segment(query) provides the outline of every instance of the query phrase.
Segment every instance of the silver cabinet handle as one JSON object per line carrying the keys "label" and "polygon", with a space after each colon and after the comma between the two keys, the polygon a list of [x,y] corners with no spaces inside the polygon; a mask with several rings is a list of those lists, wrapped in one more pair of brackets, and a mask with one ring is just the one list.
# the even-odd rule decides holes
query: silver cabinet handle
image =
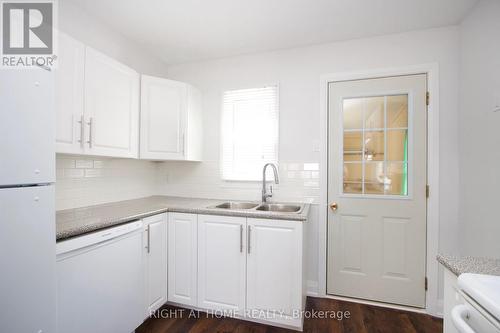
{"label": "silver cabinet handle", "polygon": [[150,251],[150,244],[151,236],[150,231],[150,227],[148,224],[147,231],[147,252],[149,255]]}
{"label": "silver cabinet handle", "polygon": [[80,145],[83,149],[84,145],[84,130],[85,126],[84,115],[82,114],[79,121],[78,122],[80,125],[80,138],[79,143],[80,141]]}
{"label": "silver cabinet handle", "polygon": [[247,244],[248,254],[252,253],[251,252],[251,226],[248,226],[247,229]]}
{"label": "silver cabinet handle", "polygon": [[244,252],[243,251],[243,225],[240,225],[240,253]]}
{"label": "silver cabinet handle", "polygon": [[93,119],[91,116],[88,123],[89,127],[89,140],[86,142],[89,144],[89,148],[92,148],[93,142]]}

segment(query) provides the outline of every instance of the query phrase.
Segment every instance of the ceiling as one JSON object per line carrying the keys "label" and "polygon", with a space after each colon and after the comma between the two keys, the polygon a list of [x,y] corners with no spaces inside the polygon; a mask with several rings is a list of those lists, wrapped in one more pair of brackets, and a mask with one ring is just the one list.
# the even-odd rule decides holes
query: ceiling
{"label": "ceiling", "polygon": [[321,43],[344,40],[458,24],[478,0],[141,0],[70,0],[75,4],[81,7],[127,37],[143,46],[150,52],[158,56],[167,63],[171,64],[288,48]]}

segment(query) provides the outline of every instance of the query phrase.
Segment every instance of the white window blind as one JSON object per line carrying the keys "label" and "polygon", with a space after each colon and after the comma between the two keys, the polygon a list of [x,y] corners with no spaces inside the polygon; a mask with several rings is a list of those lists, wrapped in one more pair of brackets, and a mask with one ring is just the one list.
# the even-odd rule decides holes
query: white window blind
{"label": "white window blind", "polygon": [[276,85],[258,88],[235,90],[224,92],[223,99],[222,132],[222,159],[221,164],[223,180],[246,181],[256,181],[262,179],[262,168],[267,162],[278,163],[278,155],[279,122],[278,117],[279,110],[278,95],[278,87]]}

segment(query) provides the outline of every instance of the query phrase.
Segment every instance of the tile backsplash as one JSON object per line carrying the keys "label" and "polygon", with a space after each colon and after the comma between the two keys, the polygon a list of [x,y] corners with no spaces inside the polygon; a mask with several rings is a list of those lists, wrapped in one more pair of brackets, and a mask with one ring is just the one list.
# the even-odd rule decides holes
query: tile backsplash
{"label": "tile backsplash", "polygon": [[62,155],[58,154],[56,160],[56,209],[59,210],[130,199],[152,195],[156,194],[156,175],[157,163],[148,161],[129,159],[118,159],[82,156]]}
{"label": "tile backsplash", "polygon": [[[261,200],[261,182],[238,182],[222,180],[220,174],[219,161],[204,161],[200,163],[166,162],[158,164],[157,178],[158,194],[222,199],[243,200]],[[280,185],[273,184],[274,192],[273,200],[317,203],[319,199],[319,163],[315,162],[280,161],[279,165]],[[272,174],[270,168],[268,179],[272,179]]]}
{"label": "tile backsplash", "polygon": [[[61,210],[136,198],[159,194],[176,196],[241,200],[260,200],[262,182],[230,182],[220,179],[219,161],[205,161],[201,163],[181,162],[155,162],[132,159],[125,159],[64,155],[57,154],[56,163],[56,209]],[[307,162],[290,161],[279,163],[280,184],[274,186],[274,193],[273,200],[317,203],[319,198],[319,164],[315,162]]]}

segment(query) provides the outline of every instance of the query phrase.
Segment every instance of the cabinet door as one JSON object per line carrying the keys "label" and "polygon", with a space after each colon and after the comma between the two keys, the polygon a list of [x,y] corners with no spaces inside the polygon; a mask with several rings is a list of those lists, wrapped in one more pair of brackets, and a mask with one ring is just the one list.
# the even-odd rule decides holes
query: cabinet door
{"label": "cabinet door", "polygon": [[167,248],[166,243],[167,239],[166,222],[166,216],[164,213],[143,219],[146,230],[146,303],[148,307],[148,315],[162,306],[166,302],[167,294]]}
{"label": "cabinet door", "polygon": [[209,215],[198,215],[198,307],[208,309],[225,309],[243,312],[245,304],[246,254],[244,241],[246,232],[246,218],[240,217],[228,217]]}
{"label": "cabinet door", "polygon": [[[247,310],[258,310],[283,311],[285,317],[292,317],[293,311],[302,309],[302,223],[295,221],[287,221],[260,219],[247,219],[247,236],[249,245],[247,251]],[[277,317],[270,313],[267,320],[284,321],[288,318]]]}
{"label": "cabinet door", "polygon": [[143,75],[141,79],[141,147],[140,156],[145,159],[164,160],[174,159],[175,160],[184,159],[185,147],[185,136],[187,101],[187,86],[185,83],[154,77]]}
{"label": "cabinet door", "polygon": [[139,92],[140,77],[138,73],[124,65],[92,49],[87,46],[85,60],[85,114],[88,127],[88,132],[86,145],[89,154],[95,155],[117,157],[138,157]]}
{"label": "cabinet door", "polygon": [[63,153],[81,154],[84,150],[83,132],[84,128],[84,68],[85,48],[82,43],[59,31],[59,48],[58,65],[55,71],[55,98],[56,120],[56,152]]}
{"label": "cabinet door", "polygon": [[197,214],[169,213],[168,216],[168,301],[174,302],[187,305],[196,306],[197,302]]}

